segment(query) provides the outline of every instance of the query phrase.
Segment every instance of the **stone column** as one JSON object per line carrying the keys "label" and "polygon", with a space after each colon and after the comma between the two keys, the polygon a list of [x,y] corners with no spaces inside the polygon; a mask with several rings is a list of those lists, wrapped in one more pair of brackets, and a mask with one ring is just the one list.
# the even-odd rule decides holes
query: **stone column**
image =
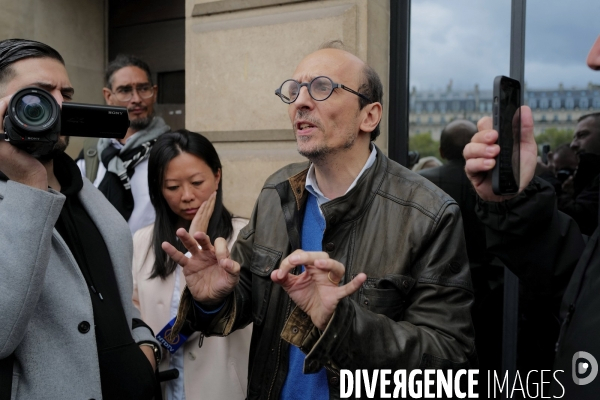
{"label": "stone column", "polygon": [[[266,178],[278,169],[292,162],[305,161],[297,152],[286,105],[274,94],[274,90],[286,79],[290,78],[296,66],[303,57],[319,48],[322,43],[339,38],[358,56],[372,66],[380,74],[386,93],[388,85],[389,45],[389,0],[335,0],[313,1],[289,0],[224,0],[218,1],[186,0],[186,128],[206,135],[215,145],[223,163],[224,197],[226,205],[234,214],[249,217],[256,199]],[[387,92],[386,94],[381,134],[376,143],[387,152]]]}

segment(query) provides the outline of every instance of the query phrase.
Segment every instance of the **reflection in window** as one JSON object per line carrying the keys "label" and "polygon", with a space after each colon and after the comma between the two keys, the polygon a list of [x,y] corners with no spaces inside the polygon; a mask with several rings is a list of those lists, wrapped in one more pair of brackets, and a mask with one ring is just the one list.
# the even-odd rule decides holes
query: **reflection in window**
{"label": "reflection in window", "polygon": [[552,99],[552,108],[555,109],[560,109],[561,103],[561,102],[560,98],[556,97]]}
{"label": "reflection in window", "polygon": [[565,101],[565,108],[571,110],[574,108],[574,99],[571,97],[567,97]]}
{"label": "reflection in window", "polygon": [[585,109],[589,108],[589,102],[587,97],[581,97],[579,101],[579,108],[581,109]]}
{"label": "reflection in window", "polygon": [[542,110],[548,109],[549,103],[548,99],[546,97],[542,97],[544,98],[540,99],[540,109],[544,109]]}
{"label": "reflection in window", "polygon": [[533,98],[532,97],[529,101],[529,106],[532,110],[537,108],[537,99]]}

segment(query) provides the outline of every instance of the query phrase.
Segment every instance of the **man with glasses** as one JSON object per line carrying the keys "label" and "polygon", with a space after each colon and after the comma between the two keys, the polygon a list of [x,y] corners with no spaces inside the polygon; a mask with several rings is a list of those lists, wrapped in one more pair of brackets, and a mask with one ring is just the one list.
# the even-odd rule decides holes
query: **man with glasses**
{"label": "man with glasses", "polygon": [[226,335],[253,322],[253,335],[250,355],[248,399],[328,399],[340,396],[340,369],[382,369],[467,368],[474,351],[470,309],[473,298],[460,213],[458,204],[431,183],[387,158],[373,143],[379,133],[383,88],[377,73],[357,57],[341,49],[325,47],[303,59],[293,76],[274,91],[287,105],[298,149],[310,162],[289,165],[272,175],[263,186],[249,225],[242,230],[229,257],[223,238],[217,238],[212,246],[205,233],[196,232],[193,237],[180,228],[177,234],[191,254],[189,259],[165,242],[163,249],[184,268],[187,285],[181,303],[175,331],[186,321],[205,335]]}
{"label": "man with glasses", "polygon": [[131,55],[119,55],[108,65],[105,76],[104,98],[107,104],[127,107],[130,121],[130,126],[124,138],[120,140],[114,139],[99,139],[96,146],[94,138],[88,141],[91,145],[85,144],[77,163],[81,170],[107,198],[128,222],[132,235],[139,229],[154,222],[155,213],[150,201],[147,182],[148,153],[158,136],[171,130],[162,118],[156,116],[154,110],[157,94],[157,86],[153,84],[150,68],[143,60]]}

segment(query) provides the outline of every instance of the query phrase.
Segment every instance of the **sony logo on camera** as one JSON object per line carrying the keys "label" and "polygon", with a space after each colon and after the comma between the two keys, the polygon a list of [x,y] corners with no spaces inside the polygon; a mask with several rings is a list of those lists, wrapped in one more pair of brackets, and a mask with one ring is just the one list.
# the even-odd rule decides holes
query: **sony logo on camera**
{"label": "sony logo on camera", "polygon": [[[129,126],[129,120],[125,107],[105,106],[66,102],[62,104],[62,108],[50,93],[38,87],[27,87],[16,92],[11,98],[4,121],[5,138],[13,145],[20,148],[34,156],[41,156],[51,152],[60,135],[67,136],[100,137],[122,139],[125,135]],[[115,117],[107,118],[107,112]]]}

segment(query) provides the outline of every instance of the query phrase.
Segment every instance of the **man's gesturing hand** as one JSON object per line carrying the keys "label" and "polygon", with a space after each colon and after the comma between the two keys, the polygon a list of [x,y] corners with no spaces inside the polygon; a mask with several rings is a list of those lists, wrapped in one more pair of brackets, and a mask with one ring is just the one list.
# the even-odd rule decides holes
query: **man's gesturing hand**
{"label": "man's gesturing hand", "polygon": [[[495,166],[495,157],[499,154],[500,148],[496,143],[499,134],[492,127],[492,118],[484,117],[477,124],[479,132],[474,135],[470,143],[465,147],[463,154],[466,161],[465,171],[477,193],[483,200],[499,202],[515,196],[501,196],[495,195],[492,189],[492,176],[490,172]],[[533,119],[530,108],[522,105],[521,110],[520,172],[520,192],[527,186],[534,176],[537,160],[537,146],[534,139]]]}
{"label": "man's gesturing hand", "polygon": [[[324,330],[329,322],[340,300],[358,290],[367,277],[364,273],[360,273],[350,282],[342,286],[333,283],[341,280],[345,272],[344,266],[339,262],[329,258],[328,254],[324,252],[309,252],[297,250],[283,260],[278,270],[272,272],[271,279],[283,287],[297,306],[310,316],[313,323],[317,328]],[[289,272],[298,265],[305,265],[305,271],[299,275],[294,275]]]}
{"label": "man's gesturing hand", "polygon": [[176,262],[182,266],[188,288],[196,301],[207,306],[213,306],[222,303],[233,290],[239,280],[240,268],[239,264],[230,259],[226,240],[222,238],[216,238],[214,247],[210,242],[209,238],[204,232],[196,232],[192,237],[185,229],[181,228],[175,233],[192,256],[188,258],[168,242],[162,242],[162,249]]}

